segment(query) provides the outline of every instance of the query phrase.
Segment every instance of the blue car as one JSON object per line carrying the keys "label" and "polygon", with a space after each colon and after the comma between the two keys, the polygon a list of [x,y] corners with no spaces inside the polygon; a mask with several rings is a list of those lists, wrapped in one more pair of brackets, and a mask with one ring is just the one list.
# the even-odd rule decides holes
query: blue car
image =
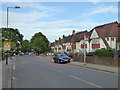
{"label": "blue car", "polygon": [[115,55],[120,55],[120,50],[116,50],[114,54]]}
{"label": "blue car", "polygon": [[56,54],[54,58],[53,56],[54,63],[70,63],[71,58],[65,54]]}

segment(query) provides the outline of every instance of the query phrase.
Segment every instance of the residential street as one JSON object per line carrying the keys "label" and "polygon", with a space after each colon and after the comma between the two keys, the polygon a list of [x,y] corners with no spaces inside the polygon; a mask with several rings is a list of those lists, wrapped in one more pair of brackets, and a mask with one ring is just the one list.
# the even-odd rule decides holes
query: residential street
{"label": "residential street", "polygon": [[57,64],[53,63],[52,59],[48,58],[50,57],[45,57],[27,56],[17,56],[16,58],[15,65],[15,69],[13,73],[14,74],[14,78],[13,87],[16,88],[117,88],[118,86],[118,75],[115,74],[102,72],[98,70],[99,71],[76,66],[69,64]]}

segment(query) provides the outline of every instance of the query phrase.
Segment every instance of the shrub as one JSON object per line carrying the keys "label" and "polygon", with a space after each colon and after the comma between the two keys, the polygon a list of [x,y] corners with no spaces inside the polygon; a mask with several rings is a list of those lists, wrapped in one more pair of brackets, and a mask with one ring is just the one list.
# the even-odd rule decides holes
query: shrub
{"label": "shrub", "polygon": [[114,51],[116,51],[110,48],[108,49],[100,49],[95,51],[95,55],[105,57],[113,57]]}
{"label": "shrub", "polygon": [[77,55],[81,52],[75,52],[77,53],[73,53],[76,55]]}
{"label": "shrub", "polygon": [[54,52],[54,55],[59,54],[61,54],[61,52]]}
{"label": "shrub", "polygon": [[90,52],[85,55],[89,56],[93,56],[94,54],[94,52]]}

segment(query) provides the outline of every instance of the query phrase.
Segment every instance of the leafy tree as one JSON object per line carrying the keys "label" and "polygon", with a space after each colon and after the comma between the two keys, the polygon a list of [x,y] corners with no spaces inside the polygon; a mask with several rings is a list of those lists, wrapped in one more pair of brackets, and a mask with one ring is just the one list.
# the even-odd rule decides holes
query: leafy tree
{"label": "leafy tree", "polygon": [[6,29],[8,28],[0,28],[0,32],[2,32],[2,43],[7,40],[5,40],[7,37],[8,41],[12,42],[11,47],[12,50],[17,49],[18,41],[20,44],[23,40],[23,36],[19,31],[18,29],[10,28]]}
{"label": "leafy tree", "polygon": [[21,47],[21,51],[24,52],[30,52],[31,50],[30,42],[28,40],[24,40],[23,42],[22,40]]}
{"label": "leafy tree", "polygon": [[36,53],[37,54],[39,55],[41,53],[45,53],[49,51],[50,50],[49,43],[49,42],[45,35],[44,35],[40,32],[38,33],[37,33],[32,37],[31,42],[31,46],[32,48]]}

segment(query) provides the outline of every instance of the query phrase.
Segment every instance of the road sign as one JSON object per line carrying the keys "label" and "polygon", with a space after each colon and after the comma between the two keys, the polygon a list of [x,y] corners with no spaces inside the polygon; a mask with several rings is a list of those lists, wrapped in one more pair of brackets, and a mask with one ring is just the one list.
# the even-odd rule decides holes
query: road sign
{"label": "road sign", "polygon": [[11,48],[11,42],[4,42],[4,51],[9,51]]}

